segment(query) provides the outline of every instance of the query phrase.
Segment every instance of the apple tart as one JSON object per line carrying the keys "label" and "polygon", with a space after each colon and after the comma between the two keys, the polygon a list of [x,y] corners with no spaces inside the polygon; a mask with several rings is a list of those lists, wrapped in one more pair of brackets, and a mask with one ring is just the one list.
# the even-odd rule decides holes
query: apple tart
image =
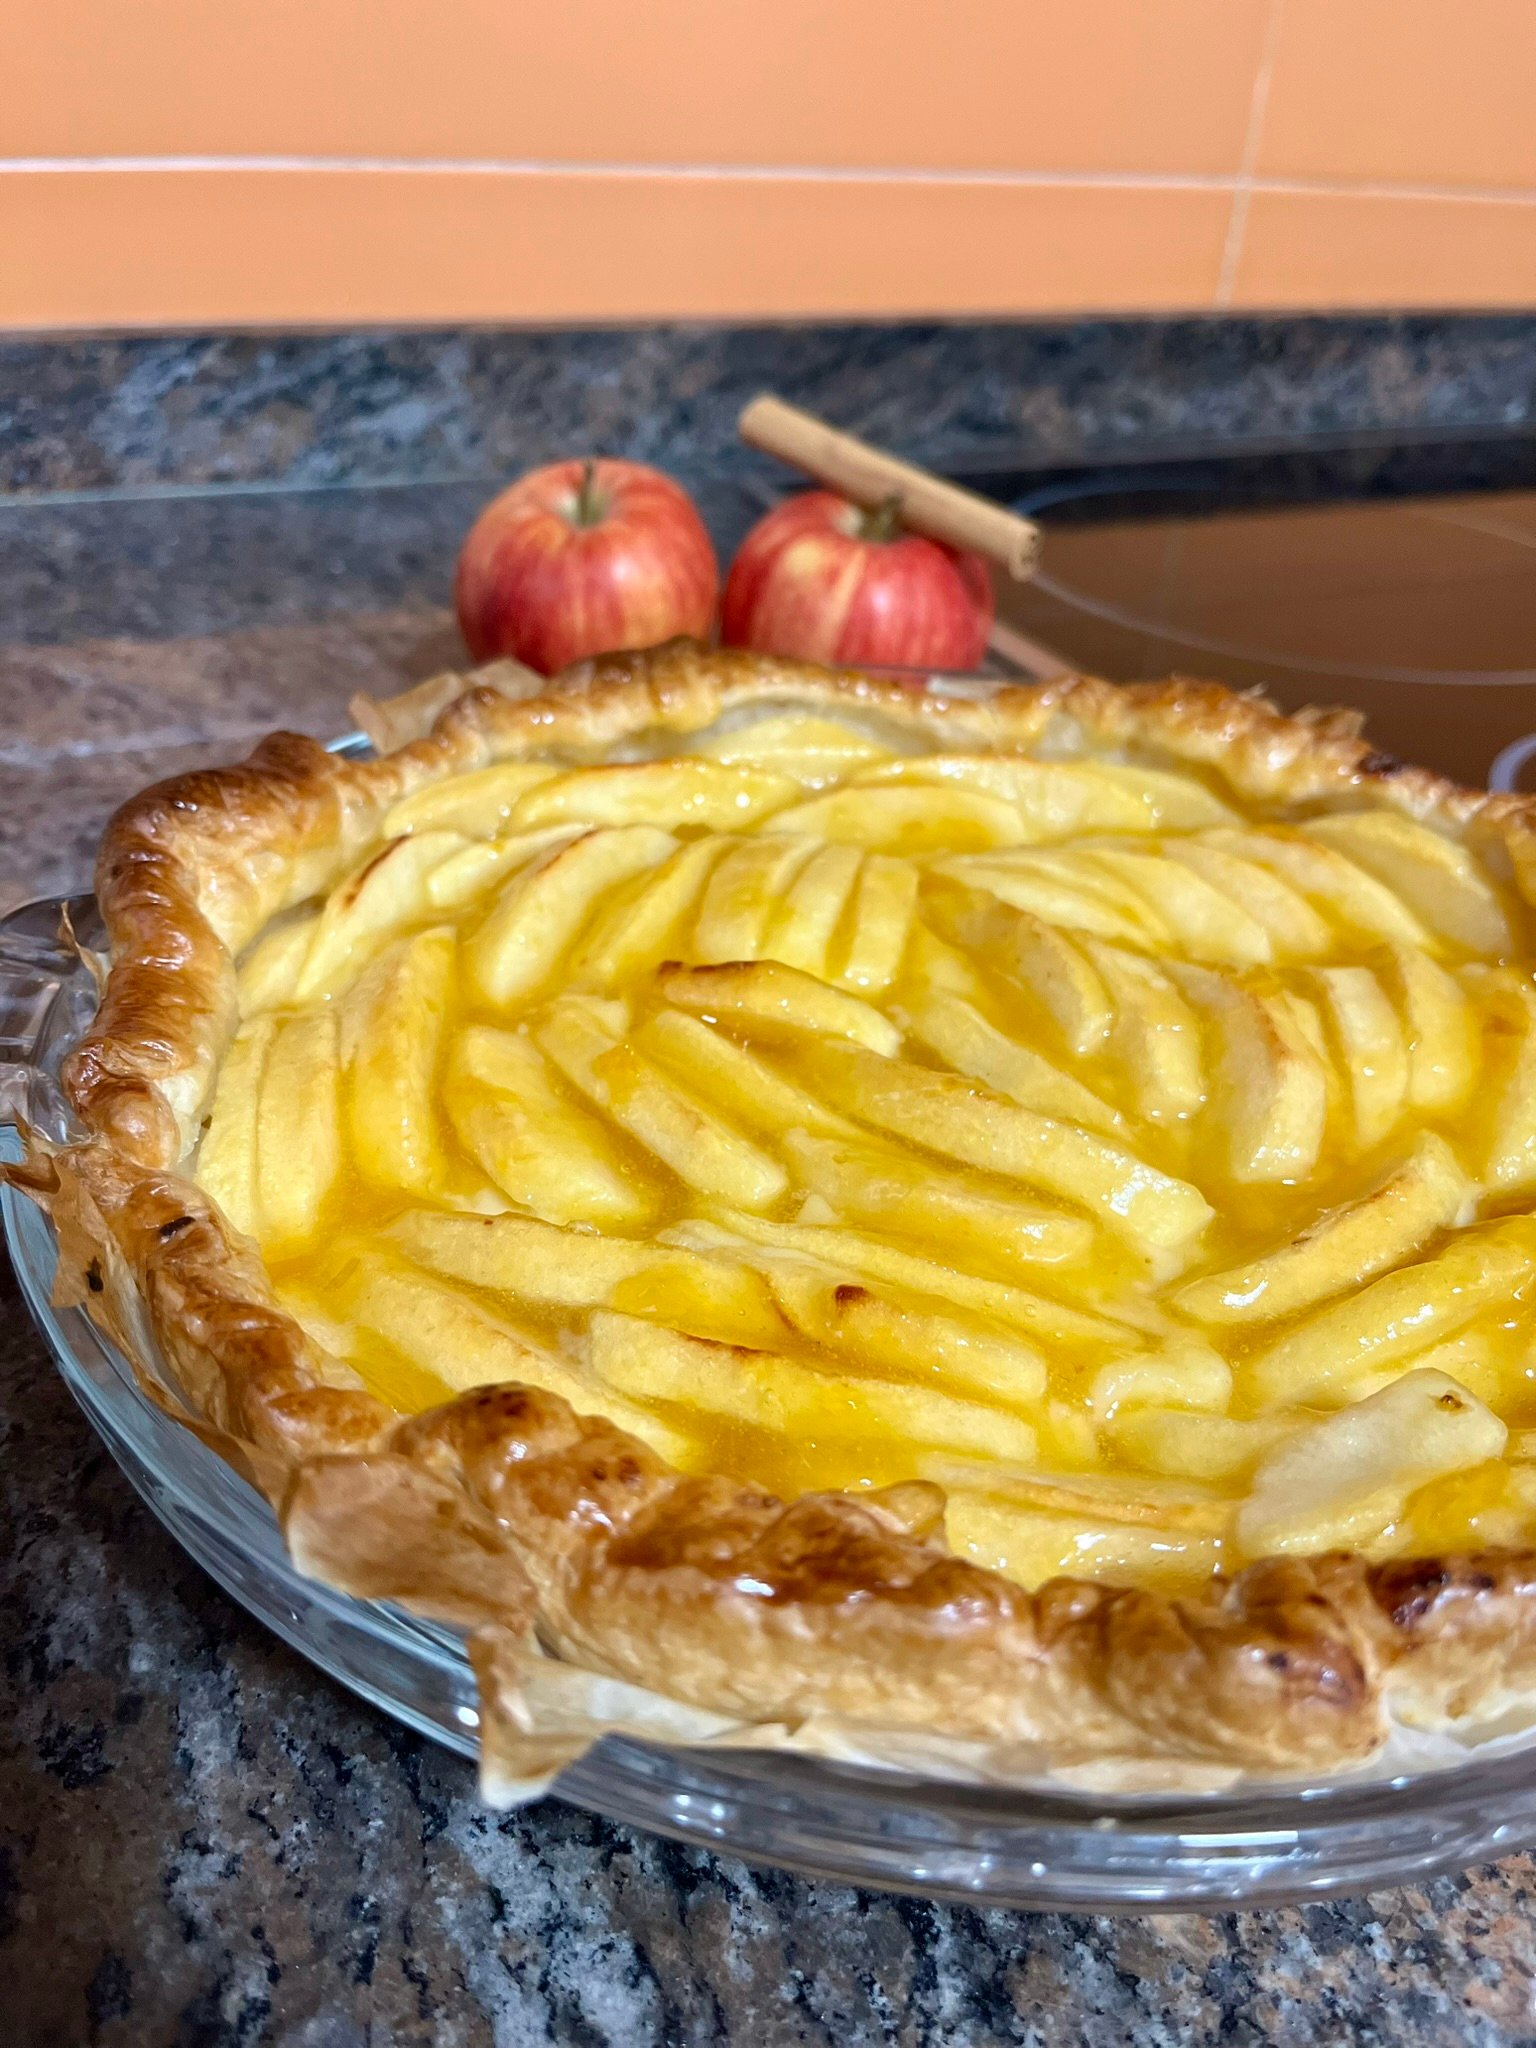
{"label": "apple tart", "polygon": [[112,947],[98,1019],[64,1072],[82,1141],[32,1147],[18,1175],[57,1219],[61,1282],[132,1354],[145,1318],[200,1430],[267,1492],[301,1567],[353,1593],[390,1597],[473,1632],[491,1779],[527,1765],[518,1660],[531,1648],[750,1728],[846,1724],[1083,1757],[1195,1760],[1265,1774],[1328,1771],[1372,1756],[1394,1722],[1452,1727],[1510,1711],[1536,1691],[1536,980],[1531,969],[1536,846],[1527,800],[1469,793],[1371,752],[1348,713],[1292,716],[1210,685],[1071,682],[973,695],[678,645],[589,663],[537,689],[463,678],[425,732],[383,707],[378,758],[346,760],[280,734],[239,767],[167,782],[125,806],[106,834],[97,888]]}

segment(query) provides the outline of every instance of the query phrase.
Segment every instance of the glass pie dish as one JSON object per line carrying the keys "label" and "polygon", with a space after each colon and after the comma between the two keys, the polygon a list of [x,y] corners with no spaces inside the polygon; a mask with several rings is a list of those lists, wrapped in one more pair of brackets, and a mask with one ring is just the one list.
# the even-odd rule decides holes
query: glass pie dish
{"label": "glass pie dish", "polygon": [[[936,1776],[763,1751],[683,1749],[610,1736],[557,1780],[556,1795],[628,1823],[754,1860],[893,1889],[1017,1907],[1134,1911],[1280,1901],[1405,1882],[1512,1850],[1536,1834],[1536,1758],[1517,1734],[1477,1749],[1389,1755],[1366,1771],[1314,1784],[1127,1795],[1053,1781],[1035,1787],[958,1785]],[[56,1249],[45,1215],[8,1185],[0,1193],[7,1245],[27,1303],[69,1387],[124,1472],[178,1541],[237,1600],[318,1667],[400,1722],[469,1757],[477,1747],[474,1679],[461,1637],[391,1605],[345,1596],[301,1576],[285,1554],[274,1515],[260,1496],[177,1418],[187,1411],[169,1374],[149,1386],[78,1310],[50,1304]],[[96,983],[69,931],[88,949],[102,937],[91,898],[32,902],[0,921],[0,1067],[8,1114],[57,1139],[70,1135],[56,1071],[95,1008]],[[20,1154],[13,1124],[0,1138],[11,1158]]]}

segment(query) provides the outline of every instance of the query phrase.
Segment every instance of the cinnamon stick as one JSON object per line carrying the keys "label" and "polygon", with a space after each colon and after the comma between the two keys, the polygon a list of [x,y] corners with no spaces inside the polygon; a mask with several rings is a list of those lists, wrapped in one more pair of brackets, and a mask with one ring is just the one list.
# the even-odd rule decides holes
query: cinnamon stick
{"label": "cinnamon stick", "polygon": [[898,501],[902,523],[914,531],[978,554],[1002,567],[1016,580],[1027,580],[1037,564],[1041,537],[1035,524],[1010,510],[884,452],[775,397],[765,394],[753,400],[740,415],[739,432],[746,443],[787,463],[864,508],[873,509],[894,498]]}

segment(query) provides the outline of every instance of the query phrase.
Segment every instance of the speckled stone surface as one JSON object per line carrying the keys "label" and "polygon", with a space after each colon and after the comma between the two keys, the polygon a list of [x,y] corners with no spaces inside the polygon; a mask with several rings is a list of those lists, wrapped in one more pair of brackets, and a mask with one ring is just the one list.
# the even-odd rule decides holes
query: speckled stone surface
{"label": "speckled stone surface", "polygon": [[[1120,1921],[975,1911],[812,1882],[668,1844],[551,1801],[500,1819],[478,1806],[470,1768],[364,1709],[247,1618],[162,1533],[72,1407],[8,1280],[0,1283],[0,2048],[725,2048],[1081,2048],[1334,2043],[1383,2048],[1536,2048],[1536,1865],[1529,1859],[1353,1902],[1262,1913]],[[167,769],[237,752],[273,723],[338,731],[352,690],[395,687],[454,658],[447,574],[478,491],[452,486],[0,507],[0,902],[83,884],[100,822],[119,798]],[[455,407],[492,337],[443,344],[421,397],[417,341],[335,342],[326,383],[295,383],[286,343],[150,341],[34,349],[32,382],[16,376],[17,344],[0,348],[0,410],[32,407],[11,482],[68,489],[248,475],[263,463],[321,481],[363,457],[429,470],[491,459]],[[737,343],[689,336],[658,343],[649,381],[604,383],[606,336],[547,347],[547,375],[684,471],[691,405],[686,367]],[[1380,332],[1357,359],[1320,323],[1312,359],[1428,410],[1452,405],[1422,336],[1386,374]],[[1481,322],[1482,404],[1527,405],[1533,357],[1514,346],[1518,323]],[[1065,382],[1087,391],[1108,345],[1094,328],[1077,356],[1057,337]],[[511,463],[545,431],[533,416],[491,452]],[[905,349],[1000,348],[987,329],[975,340],[905,340]],[[727,494],[711,510],[723,538],[751,503]],[[1052,406],[1014,391],[1001,411],[1044,419]],[[357,411],[356,373],[394,429]],[[367,383],[381,361],[401,380],[393,400]],[[784,344],[831,362],[826,334]],[[537,414],[532,380],[502,394]],[[1300,404],[1296,356],[1275,376]],[[872,374],[866,424],[890,402]]]}
{"label": "speckled stone surface", "polygon": [[734,435],[739,407],[765,386],[920,460],[956,467],[1103,458],[1147,447],[1367,432],[1519,427],[1536,420],[1536,322],[1529,315],[1388,317],[713,327],[687,325],[548,332],[143,337],[0,342],[0,491],[68,491],[267,482],[302,485],[497,476],[582,448],[690,467],[751,466]]}

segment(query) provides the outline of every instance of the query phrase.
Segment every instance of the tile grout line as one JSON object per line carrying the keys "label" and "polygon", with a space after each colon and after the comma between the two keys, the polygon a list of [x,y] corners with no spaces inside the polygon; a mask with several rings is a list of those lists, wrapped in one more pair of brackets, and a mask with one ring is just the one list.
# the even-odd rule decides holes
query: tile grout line
{"label": "tile grout line", "polygon": [[1248,120],[1238,180],[1233,196],[1214,300],[1215,310],[1225,311],[1231,308],[1238,266],[1245,239],[1254,185],[1254,176],[1275,66],[1284,0],[1271,0],[1251,94]]}
{"label": "tile grout line", "polygon": [[[1232,175],[1191,172],[1075,171],[949,167],[652,163],[502,159],[396,158],[308,156],[187,156],[0,157],[0,177],[115,175],[276,175],[465,177],[519,179],[628,180],[659,183],[828,184],[1226,193],[1238,198],[1258,194],[1525,206],[1536,205],[1536,187],[1435,185],[1378,180],[1259,177],[1245,168]],[[1250,114],[1250,137],[1257,141]]]}

